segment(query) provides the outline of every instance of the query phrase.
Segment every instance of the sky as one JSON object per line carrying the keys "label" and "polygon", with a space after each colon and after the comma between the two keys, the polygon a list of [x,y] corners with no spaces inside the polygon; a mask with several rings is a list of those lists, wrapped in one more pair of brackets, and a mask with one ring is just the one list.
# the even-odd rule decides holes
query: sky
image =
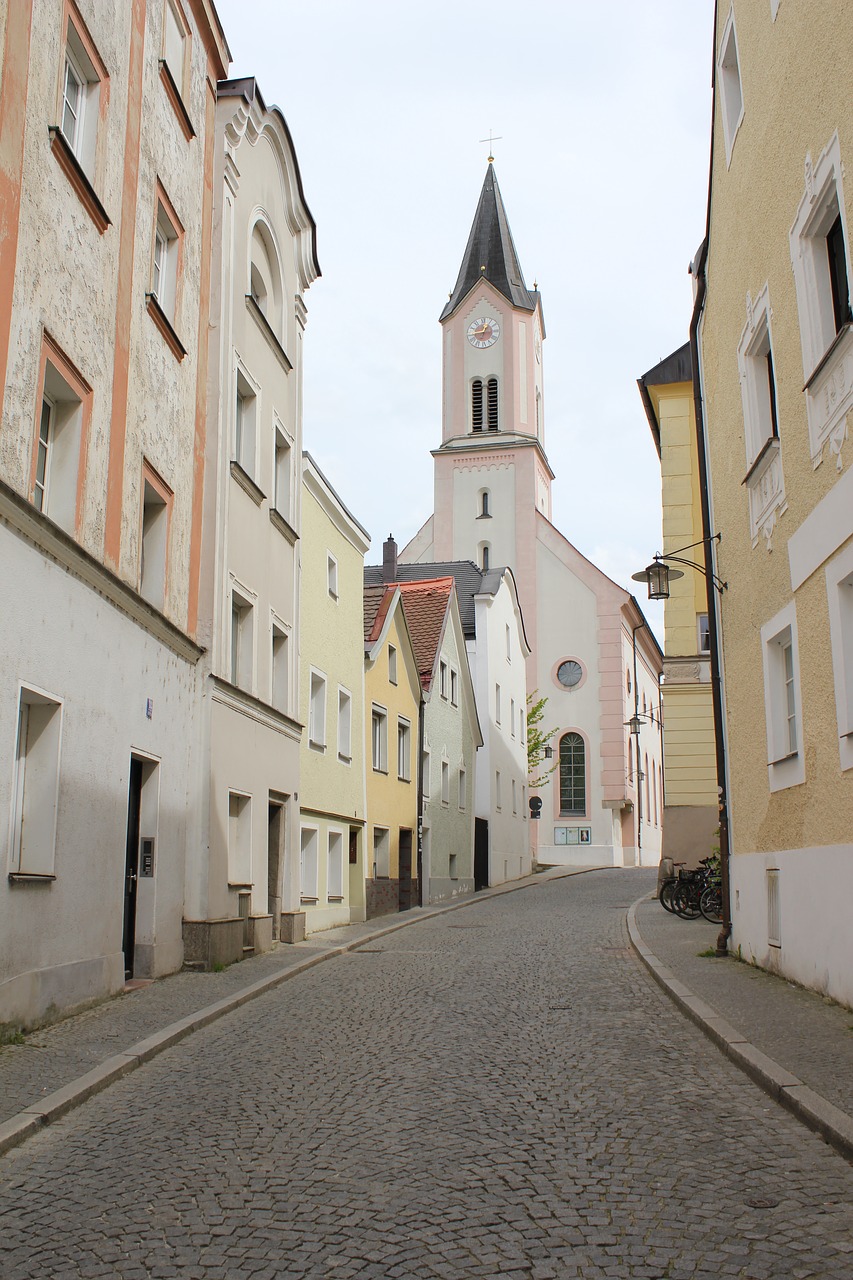
{"label": "sky", "polygon": [[687,340],[692,303],[688,266],[704,234],[710,135],[713,0],[488,0],[433,0],[419,4],[399,0],[215,0],[232,55],[231,76],[255,76],[266,102],[282,109],[294,140],[306,198],[317,225],[320,276],[307,293],[303,441],[350,510],[373,536],[367,563],[381,562],[381,542],[391,533],[402,548],[433,510],[433,450],[440,442],[441,345],[438,317],[455,283],[487,167],[491,131],[496,172],[526,283],[541,290],[547,335],[543,348],[545,448],[554,473],[552,520],[580,551],[639,599],[660,638],[661,612],[629,578],[661,550],[659,463],[637,389],[636,379]]}

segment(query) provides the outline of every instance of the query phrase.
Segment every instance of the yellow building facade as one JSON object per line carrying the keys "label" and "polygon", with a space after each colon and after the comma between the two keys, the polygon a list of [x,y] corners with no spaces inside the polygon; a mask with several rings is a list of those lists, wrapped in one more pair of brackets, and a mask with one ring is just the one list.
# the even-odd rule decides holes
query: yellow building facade
{"label": "yellow building facade", "polygon": [[[709,854],[716,841],[714,833],[719,821],[707,606],[705,576],[685,566],[682,577],[672,577],[664,612],[664,676],[661,690],[664,728],[664,812],[662,856],[694,864]],[[702,518],[699,487],[698,451],[689,342],[637,380],[661,466],[664,555],[682,554],[701,563]]]}
{"label": "yellow building facade", "polygon": [[309,453],[302,460],[302,514],[300,620],[302,654],[300,704],[304,730],[300,761],[300,895],[308,932],[365,919],[365,742],[362,580],[369,535],[347,510]]}
{"label": "yellow building facade", "polygon": [[853,472],[847,419],[853,404],[853,328],[850,305],[853,192],[853,100],[839,61],[853,46],[853,8],[843,0],[829,0],[816,7],[756,0],[720,0],[716,17],[714,128],[707,241],[696,264],[697,306],[695,317],[714,524],[722,534],[717,569],[730,585],[720,604],[730,813],[732,944],[744,957],[853,1005],[853,942],[847,905],[853,896]]}
{"label": "yellow building facade", "polygon": [[415,906],[419,900],[417,839],[419,808],[421,685],[398,586],[365,586],[364,591],[364,655],[366,784],[368,835],[365,890],[367,918]]}

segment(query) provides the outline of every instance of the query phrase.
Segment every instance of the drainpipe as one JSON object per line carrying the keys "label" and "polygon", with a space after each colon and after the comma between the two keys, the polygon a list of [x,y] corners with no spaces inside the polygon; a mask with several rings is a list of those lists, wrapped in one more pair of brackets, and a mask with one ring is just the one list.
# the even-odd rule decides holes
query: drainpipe
{"label": "drainpipe", "polygon": [[418,884],[418,905],[422,907],[425,903],[425,899],[423,879],[423,826],[424,792],[423,750],[425,729],[424,725],[425,717],[425,703],[422,693],[419,704],[418,727],[417,797],[416,846],[416,864]]}
{"label": "drainpipe", "polygon": [[[641,865],[643,810],[642,799],[642,783],[640,737],[639,731],[635,737],[636,768],[635,772],[637,789],[637,866]],[[639,699],[636,633],[646,625],[644,621],[632,629],[633,669],[635,715],[639,720]]]}

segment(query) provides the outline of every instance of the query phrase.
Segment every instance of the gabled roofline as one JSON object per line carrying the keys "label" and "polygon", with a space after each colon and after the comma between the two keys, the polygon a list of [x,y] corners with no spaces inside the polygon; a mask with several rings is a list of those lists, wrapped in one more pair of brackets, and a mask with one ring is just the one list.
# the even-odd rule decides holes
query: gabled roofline
{"label": "gabled roofline", "polygon": [[371,543],[371,536],[349,510],[309,452],[303,449],[302,459],[303,463],[302,478],[306,488],[310,491],[329,518],[339,531],[362,555],[366,555]]}
{"label": "gabled roofline", "polygon": [[532,651],[526,633],[523,613],[519,599],[516,580],[512,569],[508,566],[499,566],[484,572],[481,585],[480,591],[475,594],[474,600],[488,596],[494,598],[497,594],[500,582],[508,577],[513,596],[515,610],[519,621],[522,642],[525,659]]}

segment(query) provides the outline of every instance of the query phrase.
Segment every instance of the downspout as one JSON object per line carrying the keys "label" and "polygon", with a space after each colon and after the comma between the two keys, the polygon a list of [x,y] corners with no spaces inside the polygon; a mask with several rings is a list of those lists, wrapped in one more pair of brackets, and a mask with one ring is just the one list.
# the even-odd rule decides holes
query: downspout
{"label": "downspout", "polygon": [[417,797],[416,846],[416,863],[418,886],[418,905],[422,907],[425,903],[423,879],[423,822],[424,800],[424,772],[423,768],[425,723],[425,702],[422,691],[419,704],[418,727]]}
{"label": "downspout", "polygon": [[[640,733],[638,732],[635,737],[636,772],[637,788],[637,865],[641,866],[643,808],[642,801],[642,784],[643,778],[641,767]],[[636,633],[647,624],[643,622],[632,629],[633,669],[635,716],[639,722],[639,694],[638,683]]]}

